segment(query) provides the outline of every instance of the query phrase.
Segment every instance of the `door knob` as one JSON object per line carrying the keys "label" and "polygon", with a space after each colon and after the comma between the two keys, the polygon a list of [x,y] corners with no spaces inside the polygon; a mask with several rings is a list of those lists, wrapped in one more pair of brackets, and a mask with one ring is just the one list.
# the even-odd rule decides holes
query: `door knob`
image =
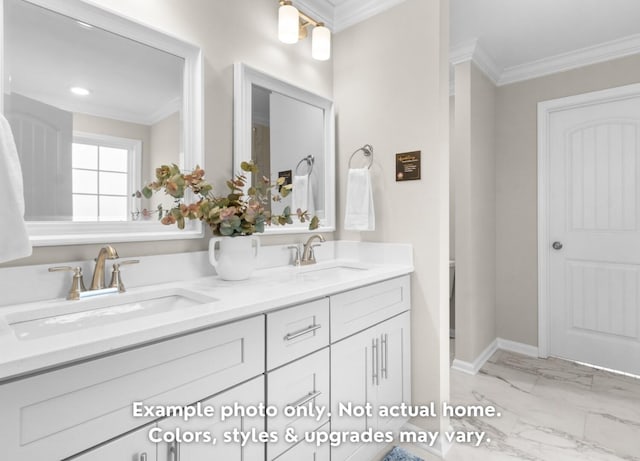
{"label": "door knob", "polygon": [[563,244],[561,242],[557,241],[555,242],[553,242],[552,246],[554,250],[559,250],[563,248]]}

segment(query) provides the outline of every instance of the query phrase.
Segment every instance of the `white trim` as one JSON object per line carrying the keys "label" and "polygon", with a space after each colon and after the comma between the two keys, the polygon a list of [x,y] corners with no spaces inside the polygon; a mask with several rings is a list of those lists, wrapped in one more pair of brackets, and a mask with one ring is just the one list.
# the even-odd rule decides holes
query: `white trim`
{"label": "white trim", "polygon": [[626,37],[583,48],[518,65],[505,68],[500,68],[486,52],[479,46],[477,38],[450,48],[450,64],[454,66],[462,62],[472,60],[480,70],[484,72],[497,86],[503,86],[561,72],[628,56],[640,53],[640,34],[635,34]]}
{"label": "white trim", "polygon": [[[440,458],[444,459],[451,446],[447,441],[445,437],[442,437],[443,434],[439,434],[433,446],[431,446],[425,443],[421,443],[417,442],[412,444],[423,450],[428,452]],[[433,431],[428,431],[423,428],[407,422],[401,427],[401,431],[418,433],[425,432],[435,432]]]}
{"label": "white trim", "polygon": [[[202,50],[197,46],[138,21],[130,19],[114,11],[83,0],[24,0],[34,4],[164,51],[185,59],[183,96],[182,101],[183,150],[187,169],[191,169],[197,164],[204,168],[204,130],[203,59]],[[49,222],[28,222],[27,226],[32,246],[70,245],[90,243],[184,239],[200,238],[204,236],[204,227],[200,221],[188,221],[185,231],[173,226],[165,226],[156,222],[144,222],[84,223],[51,221]],[[0,81],[0,94],[4,94],[5,81],[3,77]],[[0,20],[0,37],[3,36],[3,24]]]}
{"label": "white trim", "polygon": [[495,62],[485,51],[482,47],[478,46],[477,45],[473,57],[473,61],[480,70],[496,85],[497,85],[501,75],[501,71]]}
{"label": "white trim", "polygon": [[[322,0],[323,1],[313,0],[293,0],[293,5],[300,10],[318,21],[324,22],[326,27],[335,32],[335,7],[329,2]],[[274,1],[274,7],[278,6]]]}
{"label": "white trim", "polygon": [[550,295],[549,272],[549,254],[551,250],[551,245],[548,214],[550,209],[548,192],[549,160],[550,153],[549,144],[549,129],[551,114],[557,112],[640,96],[640,84],[633,84],[624,86],[546,101],[538,103],[538,216],[538,353],[539,357],[546,358],[549,354],[549,307]]}
{"label": "white trim", "polygon": [[640,53],[640,33],[626,37],[564,53],[520,65],[507,68],[503,70],[498,81],[499,86],[505,85],[590,65]]}
{"label": "white trim", "polygon": [[497,346],[499,350],[503,350],[521,354],[532,357],[538,357],[539,352],[538,347],[523,343],[513,341],[501,338],[497,338]]}
{"label": "white trim", "polygon": [[341,3],[335,7],[334,18],[334,28],[335,32],[339,32],[367,19],[383,12],[404,2],[406,0],[362,0],[356,1],[352,0]]}
{"label": "white trim", "polygon": [[449,55],[449,61],[452,66],[468,61],[473,59],[473,55],[477,46],[478,39],[473,39],[468,41],[451,48]]}
{"label": "white trim", "polygon": [[[477,38],[456,46],[450,51],[450,64],[454,66],[465,62],[472,61],[480,71],[486,75],[495,86],[499,80],[501,73],[498,66],[490,56],[485,52],[483,48],[479,46]],[[455,94],[455,87],[452,93],[450,88],[450,94]]]}
{"label": "white trim", "polygon": [[472,375],[476,375],[478,372],[491,356],[497,351],[498,347],[498,342],[495,338],[487,347],[472,363],[456,359],[455,358],[451,367],[452,369],[468,374]]}

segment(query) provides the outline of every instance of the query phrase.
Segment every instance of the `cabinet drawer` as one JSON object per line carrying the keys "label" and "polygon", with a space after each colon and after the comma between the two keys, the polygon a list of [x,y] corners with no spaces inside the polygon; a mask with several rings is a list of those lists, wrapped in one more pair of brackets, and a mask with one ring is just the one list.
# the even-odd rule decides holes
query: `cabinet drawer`
{"label": "cabinet drawer", "polygon": [[358,332],[398,314],[410,309],[410,281],[409,276],[405,276],[338,294],[330,297],[331,329],[331,343]]}
{"label": "cabinet drawer", "polygon": [[[277,432],[280,438],[279,443],[267,443],[267,459],[273,459],[292,446],[284,441],[285,431],[289,428],[293,428],[299,437],[303,437],[305,432],[312,432],[330,420],[327,414],[330,410],[329,403],[330,384],[329,375],[330,366],[329,359],[329,349],[326,348],[313,354],[284,366],[267,374],[267,405],[275,405],[279,411],[277,417],[267,418],[267,430]],[[314,416],[285,416],[284,411],[287,406],[298,408],[315,408],[319,407],[323,409],[322,417],[318,418]]]}
{"label": "cabinet drawer", "polygon": [[316,301],[267,314],[267,370],[272,369],[329,345],[329,299],[325,298]]}
{"label": "cabinet drawer", "polygon": [[3,448],[11,461],[31,461],[41,459],[61,459],[152,421],[151,417],[132,417],[132,402],[141,401],[147,404],[188,404],[202,399],[262,373],[264,366],[264,316],[253,318],[175,338],[10,383],[0,386],[0,432],[4,441]]}
{"label": "cabinet drawer", "polygon": [[151,425],[128,434],[104,445],[91,450],[81,455],[70,458],[64,461],[112,461],[116,460],[149,461],[157,461],[157,445],[149,440],[149,431],[157,426]]}
{"label": "cabinet drawer", "polygon": [[[289,450],[277,457],[272,461],[330,461],[330,444],[327,442],[319,446],[312,443],[307,443],[303,440]],[[329,432],[329,422],[315,432]]]}

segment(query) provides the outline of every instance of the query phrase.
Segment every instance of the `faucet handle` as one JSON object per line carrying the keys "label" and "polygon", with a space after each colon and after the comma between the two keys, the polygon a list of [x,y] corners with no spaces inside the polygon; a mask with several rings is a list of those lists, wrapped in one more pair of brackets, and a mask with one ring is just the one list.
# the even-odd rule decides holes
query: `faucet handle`
{"label": "faucet handle", "polygon": [[297,245],[293,245],[287,246],[287,249],[294,249],[296,250],[295,254],[294,265],[297,267],[301,265],[301,255],[300,244],[295,244]]}
{"label": "faucet handle", "polygon": [[67,299],[72,300],[76,300],[80,299],[80,293],[86,291],[84,284],[82,270],[80,266],[75,267],[67,266],[56,266],[48,268],[48,272],[69,271],[74,273],[70,290],[68,294]]}
{"label": "faucet handle", "polygon": [[112,276],[110,284],[110,288],[118,288],[119,293],[122,293],[126,291],[125,287],[122,281],[120,270],[120,266],[125,265],[138,264],[141,260],[126,260],[118,263],[114,263],[113,266]]}

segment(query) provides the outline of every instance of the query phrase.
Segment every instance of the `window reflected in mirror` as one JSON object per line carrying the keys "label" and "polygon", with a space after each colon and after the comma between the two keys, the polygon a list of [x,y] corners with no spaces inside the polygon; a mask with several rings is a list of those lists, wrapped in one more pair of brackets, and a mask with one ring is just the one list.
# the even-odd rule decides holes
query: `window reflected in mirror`
{"label": "window reflected in mirror", "polygon": [[134,196],[142,182],[153,179],[155,166],[165,163],[181,164],[184,155],[182,114],[185,59],[23,0],[4,0],[4,111],[14,134],[23,171],[26,221],[115,222],[151,219],[160,202]]}

